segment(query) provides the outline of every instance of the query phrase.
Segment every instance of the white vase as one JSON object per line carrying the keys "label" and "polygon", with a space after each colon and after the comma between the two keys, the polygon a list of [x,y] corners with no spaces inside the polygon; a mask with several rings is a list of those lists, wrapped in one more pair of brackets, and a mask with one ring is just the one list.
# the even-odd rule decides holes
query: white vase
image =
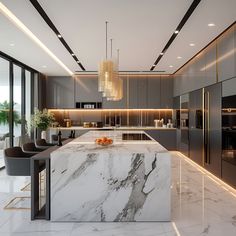
{"label": "white vase", "polygon": [[45,139],[46,141],[46,131],[44,130],[42,131],[41,132],[41,139]]}

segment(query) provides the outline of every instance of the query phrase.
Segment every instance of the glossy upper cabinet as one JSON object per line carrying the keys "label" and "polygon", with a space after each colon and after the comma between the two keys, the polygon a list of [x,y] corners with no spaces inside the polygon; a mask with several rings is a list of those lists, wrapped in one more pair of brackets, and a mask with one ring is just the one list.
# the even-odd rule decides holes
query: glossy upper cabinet
{"label": "glossy upper cabinet", "polygon": [[158,75],[158,77],[152,77],[150,76],[147,81],[147,86],[148,90],[147,95],[147,108],[151,108],[149,109],[156,108],[161,108],[161,101],[160,97],[161,95],[160,90],[161,86],[161,79]]}
{"label": "glossy upper cabinet", "polygon": [[161,76],[161,80],[160,97],[160,108],[166,109],[170,109],[173,108],[173,77],[171,76]]}
{"label": "glossy upper cabinet", "polygon": [[148,100],[147,97],[149,92],[148,89],[148,77],[142,77],[137,79],[138,81],[138,108],[143,109],[147,108],[147,104]]}
{"label": "glossy upper cabinet", "polygon": [[46,79],[46,102],[47,108],[74,108],[75,104],[74,91],[74,81],[73,77],[67,77],[69,76],[63,77],[64,76],[58,77],[51,76]]}
{"label": "glossy upper cabinet", "polygon": [[98,80],[97,76],[79,76],[74,78],[69,76],[65,77],[58,77],[49,76],[47,79],[47,108],[75,108],[75,102],[102,102],[103,108],[112,109],[124,109],[128,108],[133,109],[149,109],[172,108],[173,92],[173,82],[172,77],[164,76],[146,76],[131,76],[123,77],[123,98],[119,101],[108,101],[102,97],[102,93],[98,91]]}
{"label": "glossy upper cabinet", "polygon": [[171,109],[173,106],[173,81],[172,77],[168,76],[148,76],[144,77],[134,78],[129,78],[129,100],[128,105],[129,103],[129,108],[136,109],[148,108],[151,109],[158,109],[162,108],[167,109]]}
{"label": "glossy upper cabinet", "polygon": [[128,108],[135,109],[139,108],[138,105],[138,79],[136,78],[128,78]]}
{"label": "glossy upper cabinet", "polygon": [[97,76],[90,76],[92,77],[86,76],[75,77],[75,98],[76,102],[102,102],[102,93],[100,92],[98,92],[98,80]]}
{"label": "glossy upper cabinet", "polygon": [[217,51],[217,46],[216,42],[213,42],[212,44],[207,47],[207,49],[205,49],[204,61],[205,65],[202,69],[201,67],[200,70],[203,70],[202,80],[203,80],[201,84],[202,85],[200,88],[211,85],[217,82],[217,77],[216,79],[217,73],[216,59]]}
{"label": "glossy upper cabinet", "polygon": [[219,81],[221,81],[234,77],[236,72],[235,65],[236,65],[235,58],[235,40],[236,42],[235,35],[235,27],[234,27],[230,29],[219,38],[218,43],[218,77]]}

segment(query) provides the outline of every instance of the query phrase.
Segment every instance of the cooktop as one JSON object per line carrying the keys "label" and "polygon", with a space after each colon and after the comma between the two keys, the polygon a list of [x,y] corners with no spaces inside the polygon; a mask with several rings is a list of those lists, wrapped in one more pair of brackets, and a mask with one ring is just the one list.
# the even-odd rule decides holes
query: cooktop
{"label": "cooktop", "polygon": [[136,141],[139,140],[137,141],[147,140],[151,140],[150,136],[149,138],[145,133],[123,133],[122,136],[122,140]]}

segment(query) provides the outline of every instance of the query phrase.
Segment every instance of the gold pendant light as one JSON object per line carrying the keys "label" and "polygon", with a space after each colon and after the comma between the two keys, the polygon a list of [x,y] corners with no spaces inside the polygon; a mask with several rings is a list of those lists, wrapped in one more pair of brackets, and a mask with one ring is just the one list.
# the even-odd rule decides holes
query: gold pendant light
{"label": "gold pendant light", "polygon": [[[118,101],[122,99],[123,95],[123,82],[121,78],[119,78],[118,67],[118,58],[116,61],[112,56],[112,38],[111,41],[111,58],[109,61],[107,58],[107,26],[108,22],[106,20],[106,60],[101,61],[99,65],[98,80],[98,91],[101,92],[103,97],[106,97],[107,100],[112,101]],[[118,52],[119,54],[119,49]]]}

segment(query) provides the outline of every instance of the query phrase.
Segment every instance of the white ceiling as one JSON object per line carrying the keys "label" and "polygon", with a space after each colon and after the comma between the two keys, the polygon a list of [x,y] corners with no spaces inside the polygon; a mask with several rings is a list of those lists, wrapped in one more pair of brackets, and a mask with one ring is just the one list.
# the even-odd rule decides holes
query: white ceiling
{"label": "white ceiling", "polygon": [[[171,36],[192,2],[192,0],[91,0],[38,0],[41,5],[66,41],[82,63],[86,70],[90,71],[97,70],[98,62],[105,57],[105,21],[109,20],[108,29],[109,38],[113,38],[113,55],[118,47],[120,50],[120,70],[137,71],[148,71]],[[176,70],[236,20],[236,0],[202,0],[192,15],[159,63],[155,70],[164,70],[168,73],[172,73]],[[67,75],[69,74],[4,16],[0,12],[0,50],[47,75]],[[76,63],[55,35],[28,0],[0,0],[6,6],[72,71],[80,71],[80,67]],[[215,23],[215,27],[208,27],[207,24],[212,22]],[[190,47],[188,43],[196,43],[195,47]],[[176,59],[179,55],[183,59]],[[16,45],[10,46],[11,42]],[[168,65],[173,65],[172,69]]]}

